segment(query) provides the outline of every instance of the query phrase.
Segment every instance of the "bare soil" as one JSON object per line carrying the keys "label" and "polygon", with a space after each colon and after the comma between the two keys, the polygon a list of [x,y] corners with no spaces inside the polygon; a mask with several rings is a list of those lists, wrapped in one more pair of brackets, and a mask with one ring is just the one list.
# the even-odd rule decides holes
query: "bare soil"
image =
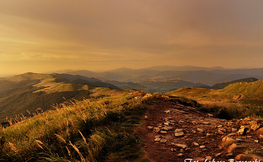
{"label": "bare soil", "polygon": [[[147,117],[143,120],[141,126],[135,130],[134,134],[139,136],[145,142],[145,150],[149,159],[154,162],[181,162],[188,161],[185,159],[205,158],[210,155],[215,161],[228,161],[228,159],[233,159],[237,155],[244,152],[246,147],[239,149],[233,153],[233,156],[229,156],[227,150],[229,146],[222,146],[222,138],[234,132],[230,129],[234,128],[238,129],[238,126],[234,124],[230,127],[226,126],[229,121],[222,119],[211,117],[206,113],[198,111],[197,108],[180,104],[177,100],[173,99],[158,98],[154,104],[148,106]],[[257,139],[257,135],[253,135],[239,137],[239,135],[231,138],[243,138],[243,145],[260,149],[262,144],[260,139],[258,143],[253,141]],[[148,126],[159,127],[161,130],[165,125],[166,120],[170,122],[169,126],[173,128],[164,134],[160,133],[148,128]],[[181,137],[175,137],[175,129],[183,129],[184,135]],[[166,139],[166,142],[155,142],[156,136],[160,136],[161,139]],[[181,148],[174,145],[176,144],[184,144],[188,146],[185,148]],[[227,131],[220,134],[217,131],[222,128]],[[194,141],[200,145],[198,146],[194,145]],[[206,148],[199,148],[203,145]],[[198,131],[202,128],[203,132]]]}

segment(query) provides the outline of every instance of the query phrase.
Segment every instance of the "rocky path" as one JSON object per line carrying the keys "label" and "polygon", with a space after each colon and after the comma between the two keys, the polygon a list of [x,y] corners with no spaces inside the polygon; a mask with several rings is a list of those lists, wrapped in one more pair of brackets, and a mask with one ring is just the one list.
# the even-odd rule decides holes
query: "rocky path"
{"label": "rocky path", "polygon": [[135,134],[141,137],[145,143],[145,150],[149,159],[154,162],[185,162],[218,161],[229,161],[229,159],[244,160],[251,160],[255,159],[263,161],[262,157],[255,156],[254,154],[262,156],[263,152],[262,138],[263,136],[263,128],[260,128],[262,121],[254,121],[248,118],[244,120],[230,121],[223,119],[214,118],[212,114],[200,112],[194,107],[182,105],[176,99],[169,99],[159,98],[154,104],[150,106],[141,127],[136,130]]}

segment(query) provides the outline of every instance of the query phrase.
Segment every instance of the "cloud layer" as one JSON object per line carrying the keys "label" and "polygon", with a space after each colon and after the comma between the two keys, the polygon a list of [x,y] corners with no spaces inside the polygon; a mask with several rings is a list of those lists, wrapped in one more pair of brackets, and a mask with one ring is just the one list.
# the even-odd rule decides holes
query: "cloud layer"
{"label": "cloud layer", "polygon": [[100,0],[92,1],[83,0],[79,1],[47,0],[43,1],[27,0],[0,1],[0,68],[9,67],[10,72],[28,71],[32,68],[38,71],[44,71],[62,69],[76,69],[103,70],[124,67],[138,68],[156,65],[176,65],[221,66],[234,68],[239,67],[262,67],[263,55],[263,1],[259,0],[248,1],[244,0],[203,0],[199,1],[193,0],[168,0],[164,1],[158,0],[114,0],[108,1]]}

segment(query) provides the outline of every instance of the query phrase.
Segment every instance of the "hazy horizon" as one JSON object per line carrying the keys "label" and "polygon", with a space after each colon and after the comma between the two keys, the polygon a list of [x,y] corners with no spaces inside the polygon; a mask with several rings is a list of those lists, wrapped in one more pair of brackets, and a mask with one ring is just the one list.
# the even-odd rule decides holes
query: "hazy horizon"
{"label": "hazy horizon", "polygon": [[[22,73],[10,73],[0,74],[0,77],[7,77],[15,75],[18,75],[31,72],[34,73],[42,73],[46,74],[57,73],[61,73],[73,71],[81,71],[83,70],[100,73],[114,70],[125,69],[129,69],[136,70],[152,68],[157,67],[173,67],[177,68],[190,67],[204,68],[211,69],[218,69],[229,70],[246,69],[263,69],[263,68],[245,68],[247,67],[241,68],[227,68],[219,66],[207,67],[187,65],[183,66],[173,66],[162,65],[158,66],[153,66],[142,68],[137,68],[121,67],[112,69],[102,70],[98,70],[80,69],[65,69],[49,71],[33,71],[35,70],[20,72]],[[188,70],[191,71],[196,71],[194,70]],[[164,70],[159,70],[162,71],[166,71]],[[199,69],[195,70],[198,71]]]}
{"label": "hazy horizon", "polygon": [[263,1],[259,0],[248,1],[244,0],[204,0],[200,1],[192,0],[163,1],[157,0],[119,0],[105,1],[101,0],[79,1],[47,0],[43,1],[27,0],[0,1],[0,76],[18,74],[29,72],[41,72],[56,71],[65,69],[99,71],[106,71],[124,67],[138,69],[156,66],[188,66],[211,67],[220,66],[226,68],[263,68]]}

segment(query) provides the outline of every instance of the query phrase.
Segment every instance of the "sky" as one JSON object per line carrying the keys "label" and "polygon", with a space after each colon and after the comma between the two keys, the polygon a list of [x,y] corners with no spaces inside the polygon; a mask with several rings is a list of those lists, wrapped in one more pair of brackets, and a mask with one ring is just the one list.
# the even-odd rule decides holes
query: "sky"
{"label": "sky", "polygon": [[82,69],[94,71],[101,70],[109,70],[124,67],[136,69],[148,67],[165,65],[170,66],[184,66],[188,65],[206,67],[220,66],[227,68],[263,68],[263,0],[257,0],[132,0],[45,0],[41,1],[31,0],[6,0],[0,2],[0,75],[15,74],[27,72],[44,72],[68,69],[78,70]]}

